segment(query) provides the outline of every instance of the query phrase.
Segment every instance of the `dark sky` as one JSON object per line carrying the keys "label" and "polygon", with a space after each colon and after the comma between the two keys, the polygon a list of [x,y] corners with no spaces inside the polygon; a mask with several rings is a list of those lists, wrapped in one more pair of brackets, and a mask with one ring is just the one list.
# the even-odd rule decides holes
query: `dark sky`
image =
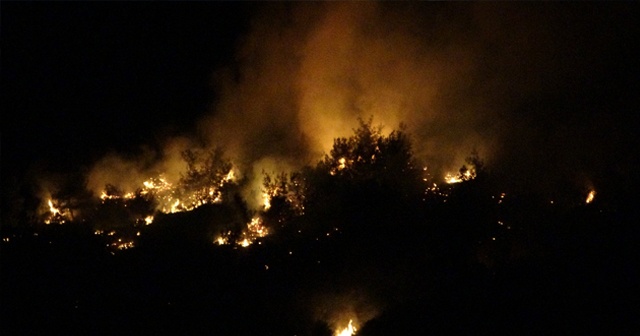
{"label": "dark sky", "polygon": [[36,163],[55,169],[68,169],[77,163],[88,164],[108,150],[130,151],[143,144],[151,144],[164,134],[188,131],[200,115],[204,114],[214,96],[210,81],[214,69],[230,62],[239,36],[247,26],[247,7],[241,4],[223,3],[208,4],[196,3],[185,5],[161,3],[26,3],[2,2],[2,82],[3,106],[2,149],[3,173],[20,171]]}
{"label": "dark sky", "polygon": [[[385,122],[408,122],[427,156],[439,162],[446,156],[465,157],[473,144],[479,144],[505,179],[520,180],[524,186],[549,184],[571,176],[571,183],[602,184],[610,180],[626,185],[636,182],[639,97],[638,6],[631,3],[603,4],[421,4],[417,5],[201,3],[30,3],[2,2],[2,180],[34,170],[66,171],[89,167],[109,151],[137,153],[141,146],[155,146],[171,136],[205,130],[218,142],[237,135],[242,139],[226,143],[256,161],[293,153],[302,159],[320,135],[334,135],[337,126],[349,130],[349,124],[330,124],[380,112]],[[402,115],[389,112],[399,105]],[[214,115],[208,124],[201,118]]]}

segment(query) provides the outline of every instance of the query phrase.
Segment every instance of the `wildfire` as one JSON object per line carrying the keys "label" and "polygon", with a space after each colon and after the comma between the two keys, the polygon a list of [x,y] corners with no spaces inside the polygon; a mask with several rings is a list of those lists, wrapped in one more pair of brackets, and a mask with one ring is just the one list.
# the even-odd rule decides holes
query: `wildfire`
{"label": "wildfire", "polygon": [[338,166],[336,167],[331,168],[330,173],[330,175],[336,175],[338,171],[341,171],[347,168],[347,165],[351,163],[345,158],[343,157],[338,160]]}
{"label": "wildfire", "polygon": [[247,228],[249,232],[252,236],[259,237],[265,237],[268,233],[268,229],[263,225],[262,220],[260,217],[253,217],[251,221],[247,226]]}
{"label": "wildfire", "polygon": [[[265,237],[269,233],[268,228],[264,226],[261,218],[256,216],[251,219],[246,228],[242,233],[242,238],[238,238],[234,243],[243,247],[247,247],[252,244],[259,238]],[[225,245],[230,244],[230,237],[232,234],[232,230],[217,237],[214,241],[215,244],[221,245]]]}
{"label": "wildfire", "polygon": [[57,215],[61,215],[61,214],[60,210],[54,207],[53,204],[52,199],[48,200],[49,209],[53,216]]}
{"label": "wildfire", "polygon": [[154,216],[150,215],[146,217],[145,218],[144,220],[146,225],[148,225],[152,224],[153,220],[154,220]]}
{"label": "wildfire", "polygon": [[45,224],[57,223],[58,224],[65,224],[66,220],[70,218],[70,214],[69,209],[64,209],[55,206],[53,200],[49,199],[47,203],[49,209],[49,214],[45,220],[44,219]]}
{"label": "wildfire", "polygon": [[[172,213],[189,211],[206,204],[220,203],[222,200],[222,195],[221,188],[235,179],[235,172],[231,169],[224,176],[219,176],[217,180],[209,181],[205,184],[186,185],[179,183],[175,184],[168,181],[163,174],[152,177],[142,182],[140,188],[135,192],[122,193],[114,188],[102,191],[100,198],[103,203],[108,200],[132,200],[140,196],[153,198],[157,205],[156,209],[163,213]],[[145,219],[148,225],[150,220]]]}
{"label": "wildfire", "polygon": [[591,190],[588,194],[586,199],[585,202],[587,204],[591,203],[594,199],[596,194],[596,192],[595,190]]}
{"label": "wildfire", "polygon": [[474,169],[467,169],[463,167],[459,173],[454,175],[455,174],[448,173],[446,174],[444,179],[446,183],[451,184],[459,183],[462,182],[474,179],[476,177],[476,173]]}
{"label": "wildfire", "polygon": [[463,181],[460,177],[449,174],[448,173],[445,177],[445,182],[449,184],[459,183]]}
{"label": "wildfire", "polygon": [[242,233],[245,238],[237,242],[237,244],[243,247],[246,247],[253,243],[257,238],[265,237],[268,233],[268,229],[264,226],[261,218],[256,216],[251,219],[251,222],[247,224],[247,229]]}
{"label": "wildfire", "polygon": [[132,241],[124,241],[121,239],[119,239],[110,244],[110,246],[119,250],[124,250],[129,249],[134,247],[134,242]]}
{"label": "wildfire", "polygon": [[357,330],[357,329],[353,324],[353,320],[349,320],[348,326],[341,330],[340,329],[336,331],[335,336],[348,336],[355,335]]}
{"label": "wildfire", "polygon": [[223,180],[220,185],[221,186],[223,186],[224,183],[232,181],[235,177],[235,174],[232,168]]}
{"label": "wildfire", "polygon": [[342,170],[342,169],[346,168],[346,160],[345,158],[341,158],[340,157],[339,162],[338,170]]}
{"label": "wildfire", "polygon": [[263,205],[265,210],[267,210],[271,207],[270,198],[269,194],[265,193],[263,193]]}
{"label": "wildfire", "polygon": [[220,236],[214,241],[219,245],[225,245],[229,243],[228,240],[228,238],[224,236]]}

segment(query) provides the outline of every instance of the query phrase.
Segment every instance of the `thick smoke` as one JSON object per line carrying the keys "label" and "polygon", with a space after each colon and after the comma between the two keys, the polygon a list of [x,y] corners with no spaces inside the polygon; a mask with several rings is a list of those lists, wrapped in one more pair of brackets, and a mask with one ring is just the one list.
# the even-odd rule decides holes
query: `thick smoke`
{"label": "thick smoke", "polygon": [[593,175],[593,163],[600,158],[591,151],[605,152],[616,143],[597,143],[587,132],[600,122],[599,112],[584,101],[605,79],[629,35],[628,28],[632,26],[632,16],[620,16],[624,8],[554,4],[545,7],[526,4],[465,4],[304,3],[300,4],[266,4],[254,19],[250,34],[241,42],[235,67],[219,73],[215,80],[219,86],[220,98],[211,116],[201,123],[201,130],[212,143],[224,144],[247,165],[269,157],[288,166],[312,163],[329,150],[335,137],[350,135],[359,117],[366,119],[371,116],[389,132],[403,122],[414,137],[416,155],[438,174],[458,168],[474,149],[496,170],[508,175],[528,175],[523,185],[553,183],[570,176]]}
{"label": "thick smoke", "polygon": [[[628,64],[633,57],[625,46],[637,33],[632,15],[624,15],[625,8],[572,4],[549,4],[541,7],[528,4],[493,4],[367,3],[268,3],[259,5],[248,33],[238,44],[235,63],[214,73],[212,80],[217,97],[209,115],[198,123],[197,137],[204,147],[222,147],[243,173],[253,179],[251,194],[258,190],[262,171],[282,171],[314,163],[331,148],[333,138],[351,135],[359,120],[373,116],[375,124],[383,124],[388,132],[404,123],[413,137],[416,155],[437,175],[457,169],[474,149],[496,171],[525,187],[554,185],[560,179],[573,179],[572,183],[589,183],[605,170],[597,164],[605,155],[609,161],[621,159],[610,151],[631,134],[632,126],[618,130],[617,138],[603,139],[620,120],[619,105],[609,105],[609,100],[621,101],[632,96],[633,87],[622,90],[608,81],[617,63]],[[101,183],[108,178],[101,171],[107,167],[121,177],[123,170],[137,172],[140,166],[159,168],[139,160],[130,163],[107,157],[97,167],[91,175]],[[179,163],[179,156],[160,152],[153,159]],[[185,148],[168,139],[169,148]],[[604,121],[602,112],[614,114]],[[90,182],[91,187],[101,188],[97,182]]]}
{"label": "thick smoke", "polygon": [[135,154],[127,156],[113,152],[106,155],[94,164],[87,177],[86,187],[98,197],[107,184],[112,184],[124,192],[134,192],[142,186],[142,182],[147,180],[151,177],[156,177],[161,174],[165,179],[171,183],[177,182],[188,167],[182,157],[182,152],[188,149],[202,149],[201,145],[186,137],[174,137],[164,141],[159,147],[160,149],[144,146]]}
{"label": "thick smoke", "polygon": [[424,28],[424,24],[433,25],[428,18],[414,13],[412,8],[395,8],[373,3],[333,3],[325,4],[268,5],[254,21],[251,34],[242,41],[235,70],[228,69],[216,78],[220,86],[220,100],[214,107],[214,113],[200,125],[212,143],[222,143],[245,162],[254,162],[265,157],[275,157],[294,166],[315,161],[330,149],[334,138],[351,134],[359,119],[374,116],[374,123],[384,125],[387,132],[404,123],[410,132],[418,136],[417,147],[419,154],[429,156],[432,165],[449,165],[461,163],[459,157],[469,154],[474,146],[481,150],[489,143],[488,137],[481,138],[475,128],[478,120],[477,111],[469,108],[448,109],[445,103],[453,87],[472,75],[473,65],[472,52],[452,40],[443,44],[443,37],[437,35],[438,27]]}

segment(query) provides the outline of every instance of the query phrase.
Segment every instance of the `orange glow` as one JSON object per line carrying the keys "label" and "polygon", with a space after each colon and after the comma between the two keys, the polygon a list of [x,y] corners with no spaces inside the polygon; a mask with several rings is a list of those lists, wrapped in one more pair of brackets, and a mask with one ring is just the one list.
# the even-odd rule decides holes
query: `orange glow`
{"label": "orange glow", "polygon": [[[261,218],[256,216],[251,219],[251,222],[247,223],[246,229],[243,230],[242,234],[242,238],[238,238],[234,243],[243,247],[247,247],[255,242],[259,238],[265,237],[269,233],[268,228],[264,226]],[[214,244],[225,245],[230,244],[230,237],[232,234],[232,230],[219,236],[214,240]]]}
{"label": "orange glow", "polygon": [[214,241],[219,245],[224,245],[228,244],[228,239],[226,237],[220,236]]}
{"label": "orange glow", "polygon": [[462,169],[459,173],[455,174],[447,173],[444,178],[445,182],[449,184],[453,184],[471,180],[476,178],[476,174],[475,169],[471,168],[473,169],[465,169],[463,172]]}
{"label": "orange glow", "polygon": [[54,207],[53,204],[52,200],[50,199],[48,202],[49,207],[50,211],[51,212],[53,216],[62,214],[61,213],[60,210]]}
{"label": "orange glow", "polygon": [[342,169],[346,168],[346,160],[345,158],[341,158],[340,157],[339,162],[338,170],[342,170]]}
{"label": "orange glow", "polygon": [[55,223],[58,224],[64,224],[66,221],[71,219],[71,213],[69,209],[64,209],[59,206],[60,205],[56,206],[53,199],[49,199],[47,202],[48,208],[49,213],[46,219],[44,219],[44,223],[47,224]]}
{"label": "orange glow", "polygon": [[355,335],[357,330],[358,329],[354,326],[353,325],[353,320],[349,320],[348,326],[341,330],[340,329],[336,331],[335,335],[338,336],[348,336]]}
{"label": "orange glow", "polygon": [[594,199],[596,194],[596,192],[595,190],[591,190],[588,194],[585,203],[586,201],[586,205],[587,204],[591,203]]}
{"label": "orange glow", "polygon": [[268,210],[271,206],[270,201],[270,197],[267,193],[263,193],[263,205],[265,210]]}
{"label": "orange glow", "polygon": [[152,224],[153,220],[154,220],[154,216],[150,216],[152,215],[145,217],[144,222],[145,220],[145,225],[149,225]]}
{"label": "orange glow", "polygon": [[241,245],[243,247],[248,247],[252,242],[250,241],[246,238],[237,244]]}
{"label": "orange glow", "polygon": [[459,183],[463,181],[460,177],[449,174],[448,173],[445,177],[445,182],[449,184]]}

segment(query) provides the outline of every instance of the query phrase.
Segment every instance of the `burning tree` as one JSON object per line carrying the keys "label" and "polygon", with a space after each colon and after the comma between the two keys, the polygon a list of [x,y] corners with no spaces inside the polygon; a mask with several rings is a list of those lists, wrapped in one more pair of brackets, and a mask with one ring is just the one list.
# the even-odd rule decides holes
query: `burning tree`
{"label": "burning tree", "polygon": [[414,159],[411,142],[402,125],[399,130],[394,130],[386,137],[382,132],[382,126],[373,127],[371,118],[367,121],[359,120],[360,126],[354,130],[354,135],[348,138],[338,138],[334,140],[333,148],[318,165],[319,171],[327,171],[330,175],[342,180],[357,182],[371,182],[381,185],[388,185],[398,189],[408,191],[420,184],[420,171]]}
{"label": "burning tree", "polygon": [[220,202],[222,197],[222,188],[226,183],[233,179],[233,164],[224,158],[222,150],[218,148],[209,152],[204,153],[192,150],[186,150],[181,154],[187,165],[187,170],[180,180],[180,192],[186,197],[184,206],[189,207],[196,207],[203,204]]}
{"label": "burning tree", "polygon": [[299,216],[304,214],[305,192],[305,180],[301,172],[295,172],[288,174],[284,172],[273,177],[267,173],[264,174],[263,183],[263,191],[265,202],[264,206],[265,210],[265,220],[272,222],[284,222],[290,220],[294,217]]}
{"label": "burning tree", "polygon": [[373,127],[371,118],[366,121],[359,119],[359,126],[349,138],[335,138],[333,147],[314,169],[308,169],[306,173],[307,187],[306,203],[308,212],[320,216],[324,222],[348,221],[353,222],[383,223],[387,219],[398,218],[399,214],[412,212],[408,209],[420,201],[424,188],[422,172],[414,158],[410,138],[402,125],[399,130],[394,130],[387,135],[383,134],[381,126]]}

